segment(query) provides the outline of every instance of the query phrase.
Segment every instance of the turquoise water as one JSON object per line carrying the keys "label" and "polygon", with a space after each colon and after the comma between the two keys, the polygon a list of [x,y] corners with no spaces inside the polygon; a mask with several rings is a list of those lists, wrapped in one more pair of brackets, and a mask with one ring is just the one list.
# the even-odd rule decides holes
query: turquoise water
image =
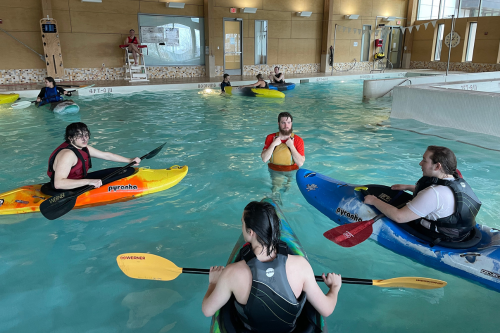
{"label": "turquoise water", "polygon": [[[211,319],[202,316],[201,303],[208,284],[208,276],[182,275],[170,282],[135,280],[123,275],[116,263],[116,255],[129,252],[148,252],[167,258],[181,267],[205,268],[225,263],[240,233],[240,219],[243,208],[250,200],[259,200],[271,193],[271,182],[267,166],[259,159],[265,136],[277,130],[277,114],[285,110],[293,113],[295,132],[305,140],[306,161],[304,167],[348,182],[390,184],[415,182],[421,175],[419,162],[426,147],[432,144],[449,146],[458,156],[460,169],[484,204],[477,221],[498,228],[500,153],[448,140],[377,126],[390,115],[390,99],[362,103],[362,81],[304,84],[289,92],[285,101],[199,95],[197,91],[108,95],[75,99],[82,109],[77,115],[56,115],[40,109],[13,110],[0,105],[0,193],[25,184],[44,182],[48,156],[62,141],[64,130],[69,122],[84,121],[92,131],[91,144],[102,150],[109,150],[128,157],[141,156],[163,143],[168,142],[160,154],[142,164],[154,168],[164,168],[176,164],[189,166],[189,173],[183,181],[169,190],[127,202],[73,211],[56,221],[48,221],[39,214],[0,216],[0,332],[207,332]],[[369,241],[352,248],[342,248],[325,239],[321,234],[336,225],[308,204],[293,183],[288,192],[282,193],[283,211],[306,251],[316,274],[333,270],[347,277],[381,279],[404,276],[421,276],[446,280],[449,286],[436,290],[386,289],[370,286],[343,285],[336,310],[327,320],[332,332],[488,332],[498,330],[500,294],[470,281],[426,267]],[[110,162],[94,160],[94,170],[118,165]]]}

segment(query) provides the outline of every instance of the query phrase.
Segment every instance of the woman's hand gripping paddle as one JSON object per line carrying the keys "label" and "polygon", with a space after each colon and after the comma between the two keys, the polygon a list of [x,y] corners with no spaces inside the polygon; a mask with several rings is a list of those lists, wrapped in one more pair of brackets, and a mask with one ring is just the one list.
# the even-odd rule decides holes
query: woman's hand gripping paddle
{"label": "woman's hand gripping paddle", "polygon": [[[326,238],[343,247],[351,247],[359,244],[369,238],[373,232],[373,228],[372,225],[377,221],[386,216],[382,213],[370,220],[346,224],[335,228],[330,229],[323,234]],[[368,188],[366,187],[357,187],[353,190],[358,191],[362,191],[366,196]]]}
{"label": "woman's hand gripping paddle", "polygon": [[[23,109],[29,107],[32,103],[36,103],[36,101],[21,101],[11,105],[12,108],[15,109]],[[74,90],[69,91],[67,91],[71,93],[72,92],[78,91],[82,89],[93,87],[96,84],[94,84],[90,85],[84,86]]]}
{"label": "woman's hand gripping paddle", "polygon": [[[64,215],[72,209],[74,208],[78,196],[95,188],[94,186],[90,185],[78,189],[75,193],[75,189],[66,191],[50,198],[41,203],[40,210],[43,216],[50,220],[56,219]],[[155,156],[159,153],[166,143],[165,143],[140,158],[141,160],[153,158]],[[132,162],[101,179],[103,181],[116,175],[135,164],[135,162]]]}
{"label": "woman's hand gripping paddle", "polygon": [[[172,262],[165,258],[156,255],[145,253],[128,253],[117,256],[117,261],[118,265],[125,275],[137,279],[169,281],[176,279],[181,273],[194,274],[209,274],[209,269],[183,268],[178,267]],[[441,280],[418,277],[401,277],[383,280],[375,280],[351,278],[342,278],[342,282],[348,284],[353,284],[372,285],[380,287],[391,288],[433,289],[441,288],[447,285],[447,282]],[[315,276],[316,281],[323,281],[322,276]]]}

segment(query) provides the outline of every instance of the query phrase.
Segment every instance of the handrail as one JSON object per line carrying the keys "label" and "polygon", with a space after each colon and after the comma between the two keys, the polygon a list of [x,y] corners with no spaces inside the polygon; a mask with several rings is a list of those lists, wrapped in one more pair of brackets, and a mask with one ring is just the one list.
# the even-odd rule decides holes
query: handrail
{"label": "handrail", "polygon": [[411,86],[411,80],[409,79],[405,79],[405,80],[391,88],[390,90],[383,95],[379,97],[383,97],[385,96],[393,90],[394,88],[399,86],[403,84],[404,82],[409,81]]}

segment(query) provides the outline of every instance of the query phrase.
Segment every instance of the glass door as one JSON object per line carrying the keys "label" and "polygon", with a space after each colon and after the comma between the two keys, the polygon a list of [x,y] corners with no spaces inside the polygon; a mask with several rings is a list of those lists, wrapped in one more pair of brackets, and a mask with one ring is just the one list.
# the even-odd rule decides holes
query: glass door
{"label": "glass door", "polygon": [[242,23],[241,19],[234,19],[224,18],[223,34],[224,36],[224,72],[231,75],[242,75]]}
{"label": "glass door", "polygon": [[387,56],[389,60],[392,64],[394,69],[395,68],[400,68],[401,66],[401,54],[402,36],[401,29],[398,27],[391,27],[390,37],[389,40],[390,44],[388,47],[389,52],[388,52]]}
{"label": "glass door", "polygon": [[370,39],[371,29],[371,25],[363,25],[362,33],[361,50],[361,62],[365,62],[370,60],[370,44],[371,40]]}

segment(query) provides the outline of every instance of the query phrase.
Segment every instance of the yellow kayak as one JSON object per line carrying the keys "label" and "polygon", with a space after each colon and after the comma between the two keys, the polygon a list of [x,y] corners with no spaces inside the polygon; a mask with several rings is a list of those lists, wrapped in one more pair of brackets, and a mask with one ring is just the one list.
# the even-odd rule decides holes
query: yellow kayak
{"label": "yellow kayak", "polygon": [[19,94],[11,93],[9,94],[0,94],[0,104],[6,104],[15,102],[19,97]]}
{"label": "yellow kayak", "polygon": [[270,89],[262,88],[255,88],[247,87],[241,88],[226,86],[224,89],[227,95],[238,95],[252,97],[275,98],[285,98],[285,94],[280,91]]}
{"label": "yellow kayak", "polygon": [[[131,175],[89,191],[80,195],[76,201],[75,208],[79,208],[103,205],[129,200],[149,194],[169,189],[179,183],[186,175],[188,171],[188,166],[173,166],[168,169],[159,169],[137,168],[135,172]],[[44,194],[40,190],[42,184],[28,185],[0,194],[0,215],[18,214],[38,212],[40,204],[52,196]]]}

